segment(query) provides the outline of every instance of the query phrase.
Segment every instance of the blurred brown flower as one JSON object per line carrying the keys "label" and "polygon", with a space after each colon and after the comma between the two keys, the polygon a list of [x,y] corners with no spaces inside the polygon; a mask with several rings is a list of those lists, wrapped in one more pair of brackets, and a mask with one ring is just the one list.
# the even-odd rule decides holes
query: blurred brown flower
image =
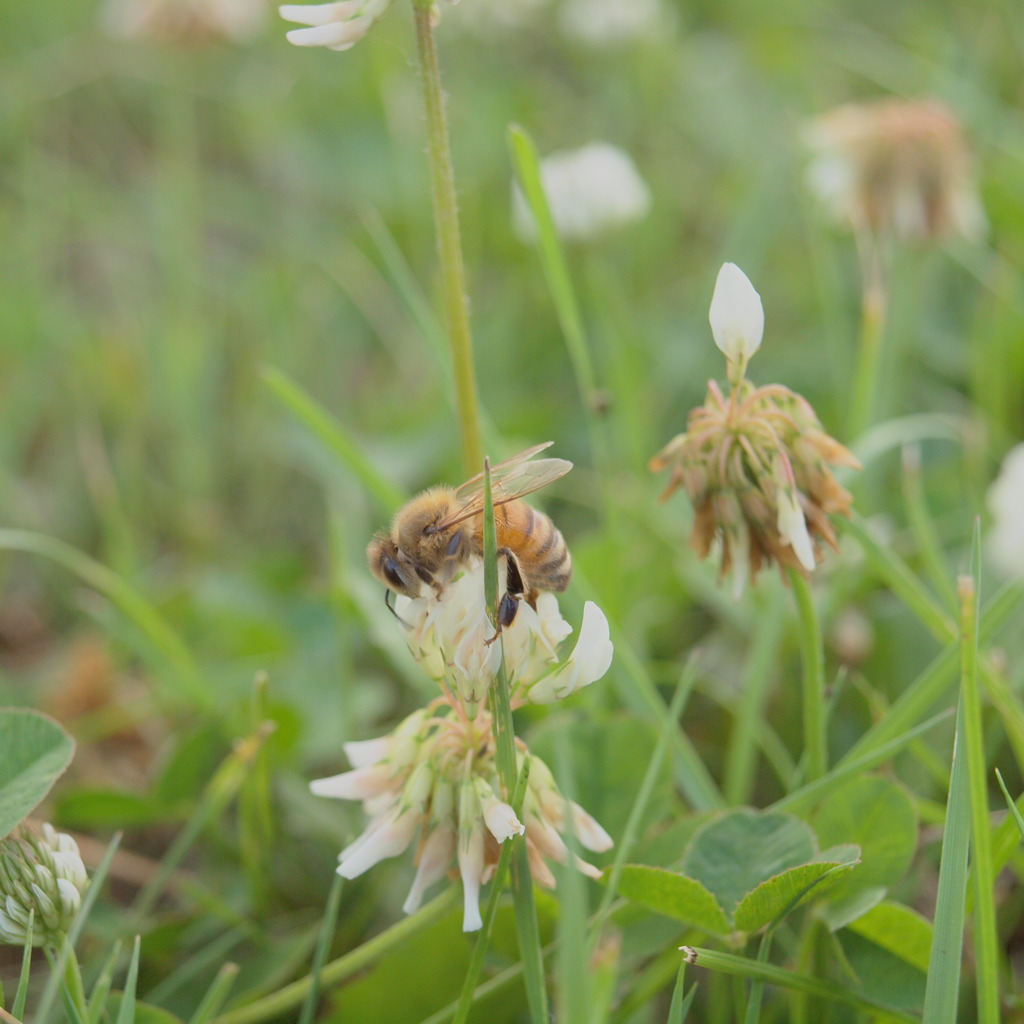
{"label": "blurred brown flower", "polygon": [[867,104],[847,104],[834,109],[808,123],[803,136],[812,156],[808,171],[809,185],[837,220],[850,222],[854,229],[891,234],[906,240],[932,240],[956,234],[972,240],[984,233],[986,222],[974,179],[973,162],[959,120],[943,103],[933,100],[908,101],[889,99]]}

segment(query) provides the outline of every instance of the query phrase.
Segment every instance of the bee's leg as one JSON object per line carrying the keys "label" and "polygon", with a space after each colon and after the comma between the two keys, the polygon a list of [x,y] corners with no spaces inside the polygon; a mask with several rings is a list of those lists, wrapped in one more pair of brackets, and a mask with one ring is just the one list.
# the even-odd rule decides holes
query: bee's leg
{"label": "bee's leg", "polygon": [[520,602],[523,598],[526,588],[518,558],[509,548],[503,548],[498,550],[497,555],[504,555],[506,559],[506,589],[499,603],[497,615],[497,633],[486,642],[491,644],[497,639],[503,629],[511,626],[516,616]]}

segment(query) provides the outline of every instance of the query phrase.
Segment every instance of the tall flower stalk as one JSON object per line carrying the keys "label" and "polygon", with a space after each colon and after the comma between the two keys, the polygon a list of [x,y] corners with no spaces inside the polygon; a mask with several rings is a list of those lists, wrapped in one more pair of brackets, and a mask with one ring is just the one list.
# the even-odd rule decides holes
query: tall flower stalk
{"label": "tall flower stalk", "polygon": [[478,472],[483,460],[483,451],[466,282],[455,185],[434,28],[435,15],[432,0],[413,0],[420,69],[420,79],[424,102],[436,235],[457,401],[461,444],[464,468],[471,474]]}

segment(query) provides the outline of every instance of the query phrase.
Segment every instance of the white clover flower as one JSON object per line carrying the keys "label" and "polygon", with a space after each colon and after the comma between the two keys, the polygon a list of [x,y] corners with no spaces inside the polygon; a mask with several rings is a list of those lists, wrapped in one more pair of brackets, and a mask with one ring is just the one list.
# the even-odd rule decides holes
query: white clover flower
{"label": "white clover flower", "polygon": [[338,2],[310,5],[281,5],[278,9],[282,19],[309,27],[292,30],[286,33],[287,40],[296,46],[313,47],[324,47],[337,51],[346,51],[365,36],[376,20],[382,16],[390,5],[391,0],[342,0]]}
{"label": "white clover flower", "polygon": [[[602,677],[610,666],[613,650],[606,617],[593,602],[586,603],[580,636],[570,657],[560,662],[559,645],[573,630],[560,614],[557,598],[553,593],[539,593],[535,608],[521,601],[512,624],[501,631],[499,643],[484,600],[483,560],[474,558],[462,575],[446,585],[440,596],[431,591],[415,600],[398,594],[395,604],[396,612],[408,626],[407,638],[411,651],[435,681],[443,682],[460,700],[470,718],[475,718],[496,678],[503,656],[513,702],[547,703],[565,697]],[[499,559],[499,579],[504,587],[504,559]]]}
{"label": "white clover flower", "polygon": [[1024,577],[1024,443],[1020,443],[1011,449],[1004,458],[997,478],[990,487],[987,496],[987,501],[992,517],[992,525],[986,541],[988,551],[994,564],[1006,575]]}
{"label": "white clover flower", "polygon": [[81,903],[81,897],[88,885],[88,877],[76,843],[70,836],[57,832],[46,823],[39,834],[22,827],[0,842],[0,943],[24,944],[31,915],[33,922],[33,945],[57,945],[69,928]]}
{"label": "white clover flower", "polygon": [[497,34],[526,27],[537,21],[543,15],[542,8],[550,5],[550,0],[473,0],[473,2],[460,3],[457,12],[453,17],[453,22],[480,34]]}
{"label": "white clover flower", "polygon": [[[340,853],[338,872],[352,879],[384,859],[396,856],[415,843],[416,874],[402,909],[411,914],[421,906],[427,889],[444,878],[455,861],[462,880],[464,896],[464,930],[480,928],[479,892],[494,872],[501,842],[523,837],[537,883],[554,886],[554,877],[544,857],[570,864],[593,878],[601,874],[596,867],[571,855],[561,836],[572,833],[589,851],[604,852],[613,840],[587,812],[561,795],[547,766],[517,741],[518,770],[529,756],[531,766],[522,819],[502,796],[497,773],[493,720],[487,710],[471,721],[461,710],[439,698],[431,712],[412,716],[375,747],[385,754],[380,762],[310,783],[314,794],[361,801],[370,820],[364,832]],[[400,748],[416,752],[401,762],[395,756]],[[371,749],[366,742],[357,745],[358,753]]]}
{"label": "white clover flower", "polygon": [[[604,142],[593,142],[579,149],[554,153],[541,161],[541,179],[556,230],[563,239],[574,241],[590,239],[611,229],[637,221],[646,215],[651,205],[650,192],[630,156],[619,148]],[[538,237],[532,213],[516,184],[513,188],[513,228],[522,240],[532,242]]]}
{"label": "white clover flower", "polygon": [[559,11],[559,24],[564,34],[569,38],[587,45],[598,47],[623,44],[633,40],[654,38],[664,27],[665,13],[661,0],[566,0]]}
{"label": "white clover flower", "polygon": [[123,38],[150,39],[165,43],[186,43],[214,39],[225,39],[239,43],[248,41],[262,29],[266,18],[266,0],[106,0],[100,14],[101,25],[111,35]]}
{"label": "white clover flower", "polygon": [[742,270],[733,263],[724,263],[717,277],[709,312],[709,320],[716,345],[726,356],[729,363],[744,367],[746,363],[761,345],[764,327],[764,313],[760,297]]}

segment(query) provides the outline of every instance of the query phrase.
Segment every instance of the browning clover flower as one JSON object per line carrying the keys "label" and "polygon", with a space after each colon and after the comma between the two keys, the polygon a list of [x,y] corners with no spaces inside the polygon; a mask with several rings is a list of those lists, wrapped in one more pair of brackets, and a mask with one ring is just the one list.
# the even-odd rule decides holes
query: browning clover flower
{"label": "browning clover flower", "polygon": [[33,945],[57,945],[69,928],[81,902],[81,897],[88,885],[88,877],[76,843],[70,836],[57,832],[48,824],[44,824],[38,834],[23,826],[0,842],[0,942],[22,945],[26,940],[30,916],[33,922]]}
{"label": "browning clover flower", "polygon": [[243,43],[259,32],[265,22],[266,8],[264,0],[107,0],[101,11],[101,24],[112,35],[128,38],[146,38],[165,43],[177,44],[222,39]]}
{"label": "browning clover flower", "polygon": [[[473,559],[462,574],[445,586],[440,595],[427,587],[425,596],[413,599],[398,595],[395,606],[397,614],[408,625],[407,638],[411,651],[432,678],[457,696],[469,717],[473,718],[485,700],[504,656],[513,706],[529,703],[549,703],[563,698],[602,677],[609,668],[613,652],[607,619],[595,603],[586,602],[579,638],[569,657],[559,660],[559,646],[573,629],[561,616],[556,595],[546,592],[538,594],[535,608],[522,600],[511,625],[503,629],[497,643],[484,598],[483,560]],[[504,581],[506,577],[504,557],[499,559],[498,579]]]}
{"label": "browning clover flower", "polygon": [[286,35],[287,40],[296,46],[315,47],[325,47],[338,51],[348,50],[364,37],[372,26],[385,12],[390,5],[391,0],[343,0],[339,2],[311,5],[282,5],[278,9],[282,19],[309,27],[289,31]]}
{"label": "browning clover flower", "polygon": [[876,103],[843,105],[811,121],[803,132],[812,157],[808,170],[809,186],[837,220],[850,222],[855,230],[869,230],[877,234],[889,233],[908,240],[934,239],[954,234],[973,240],[985,231],[985,216],[977,192],[971,158],[958,120],[945,105],[935,100],[909,101],[887,99]]}
{"label": "browning clover flower", "polygon": [[530,773],[521,822],[510,805],[501,799],[492,718],[485,710],[472,720],[442,697],[403,721],[391,735],[376,740],[344,744],[353,770],[310,783],[315,795],[361,801],[370,819],[366,830],[340,853],[338,873],[352,879],[382,860],[399,855],[415,840],[417,872],[403,909],[410,914],[420,907],[426,891],[448,874],[455,861],[464,886],[464,931],[480,929],[479,892],[496,867],[500,844],[513,835],[525,835],[533,876],[541,885],[554,886],[554,877],[544,858],[571,864],[591,877],[600,877],[599,869],[571,854],[562,836],[571,831],[585,848],[598,853],[610,848],[613,840],[589,814],[560,794],[546,765],[517,740],[518,768],[530,756]]}
{"label": "browning clover flower", "polygon": [[830,464],[860,468],[854,455],[825,433],[808,401],[781,385],[755,386],[744,378],[745,363],[762,342],[763,314],[759,297],[739,267],[727,263],[720,272],[711,306],[710,320],[717,345],[727,355],[731,388],[727,398],[714,380],[710,381],[704,404],[690,413],[686,433],[676,436],[650,462],[651,471],[672,470],[663,500],[681,486],[689,496],[696,512],[690,543],[702,558],[708,555],[716,539],[721,544],[721,576],[733,573],[735,597],[741,594],[748,575],[753,580],[764,565],[774,562],[807,575],[820,559],[819,540],[838,546],[829,515],[848,514],[852,496],[832,477]]}

